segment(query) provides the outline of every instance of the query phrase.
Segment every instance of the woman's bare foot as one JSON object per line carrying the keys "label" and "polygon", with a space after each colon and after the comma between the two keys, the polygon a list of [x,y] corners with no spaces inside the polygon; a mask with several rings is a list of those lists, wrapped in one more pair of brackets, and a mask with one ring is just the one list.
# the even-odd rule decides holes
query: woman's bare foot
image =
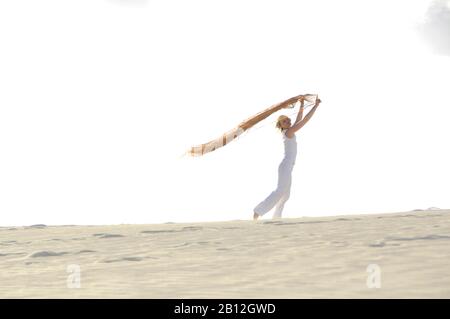
{"label": "woman's bare foot", "polygon": [[253,219],[253,220],[257,220],[259,216],[258,214],[254,212]]}

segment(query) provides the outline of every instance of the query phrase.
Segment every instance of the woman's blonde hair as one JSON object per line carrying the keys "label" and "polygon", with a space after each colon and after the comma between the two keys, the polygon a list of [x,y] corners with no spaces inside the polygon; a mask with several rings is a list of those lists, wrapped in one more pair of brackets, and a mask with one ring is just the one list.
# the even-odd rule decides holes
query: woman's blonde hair
{"label": "woman's blonde hair", "polygon": [[280,115],[277,120],[276,127],[282,131],[283,129],[281,125],[281,121],[289,117],[285,115]]}

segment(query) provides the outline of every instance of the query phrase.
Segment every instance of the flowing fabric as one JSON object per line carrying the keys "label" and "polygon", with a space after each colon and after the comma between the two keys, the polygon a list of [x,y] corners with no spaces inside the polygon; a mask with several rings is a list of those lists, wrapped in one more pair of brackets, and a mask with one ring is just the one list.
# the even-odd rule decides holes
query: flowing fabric
{"label": "flowing fabric", "polygon": [[295,104],[299,99],[303,97],[306,102],[315,103],[317,96],[316,94],[305,94],[303,95],[298,95],[290,98],[282,102],[275,104],[251,117],[243,121],[236,127],[223,134],[219,137],[206,143],[190,147],[192,148],[186,152],[192,156],[201,156],[205,154],[213,151],[217,149],[226,145],[235,139],[244,132],[251,128],[256,124],[262,121],[268,117],[272,114],[280,110],[288,107]]}

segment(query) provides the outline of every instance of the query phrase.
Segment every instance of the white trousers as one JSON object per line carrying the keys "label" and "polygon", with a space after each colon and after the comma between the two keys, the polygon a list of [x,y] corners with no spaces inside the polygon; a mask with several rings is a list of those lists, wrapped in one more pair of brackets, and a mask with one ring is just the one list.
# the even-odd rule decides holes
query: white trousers
{"label": "white trousers", "polygon": [[285,203],[289,199],[290,195],[290,191],[292,179],[292,172],[294,164],[288,161],[283,161],[279,164],[278,171],[278,181],[276,189],[269,194],[266,199],[261,202],[254,208],[254,212],[260,216],[262,216],[271,210],[275,206],[273,218],[281,218],[282,213]]}

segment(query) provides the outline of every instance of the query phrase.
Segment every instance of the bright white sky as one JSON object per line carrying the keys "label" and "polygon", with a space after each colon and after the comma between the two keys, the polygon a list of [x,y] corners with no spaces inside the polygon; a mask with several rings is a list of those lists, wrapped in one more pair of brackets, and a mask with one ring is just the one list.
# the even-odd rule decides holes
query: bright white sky
{"label": "bright white sky", "polygon": [[293,110],[286,110],[266,120],[262,128],[248,132],[230,145],[200,158],[178,157],[190,146],[211,140],[252,115],[275,103],[300,93],[319,93],[323,103],[311,121],[297,134],[298,152],[290,198],[285,206],[284,217],[293,217],[402,211],[433,206],[449,209],[450,151],[448,147],[450,106],[449,85],[450,57],[433,55],[417,35],[417,25],[422,22],[430,0],[336,1],[332,0],[286,1],[136,0],[16,1],[0,2],[0,225],[150,223],[250,219],[253,208],[271,192],[276,184],[277,168],[283,154],[281,138],[271,122],[280,114],[292,114]]}

